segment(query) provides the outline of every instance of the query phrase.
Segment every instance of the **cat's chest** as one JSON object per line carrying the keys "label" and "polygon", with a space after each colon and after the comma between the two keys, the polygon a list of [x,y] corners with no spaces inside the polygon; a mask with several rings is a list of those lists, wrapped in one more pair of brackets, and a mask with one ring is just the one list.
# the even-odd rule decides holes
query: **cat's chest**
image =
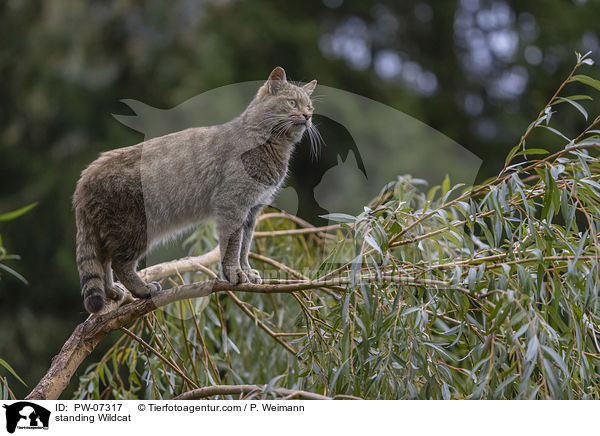
{"label": "cat's chest", "polygon": [[242,153],[241,158],[242,166],[245,173],[250,179],[265,188],[265,191],[274,191],[281,183],[287,174],[289,158],[284,151],[279,150],[275,144],[268,142],[266,144],[258,146]]}

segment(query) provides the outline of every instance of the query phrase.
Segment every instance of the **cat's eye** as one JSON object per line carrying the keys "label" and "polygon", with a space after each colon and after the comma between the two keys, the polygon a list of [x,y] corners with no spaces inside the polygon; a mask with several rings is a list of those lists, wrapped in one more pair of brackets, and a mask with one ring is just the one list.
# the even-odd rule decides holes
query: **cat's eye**
{"label": "cat's eye", "polygon": [[292,107],[296,108],[294,107],[297,107],[297,104],[296,100],[291,99],[290,101],[289,99],[289,103]]}

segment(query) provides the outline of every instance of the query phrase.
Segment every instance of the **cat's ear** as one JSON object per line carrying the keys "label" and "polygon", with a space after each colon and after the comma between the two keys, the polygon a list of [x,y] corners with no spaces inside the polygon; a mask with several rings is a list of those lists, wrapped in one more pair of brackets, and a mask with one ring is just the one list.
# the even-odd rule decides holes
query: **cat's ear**
{"label": "cat's ear", "polygon": [[286,74],[283,68],[278,66],[271,72],[266,84],[267,91],[271,94],[275,94],[287,83]]}
{"label": "cat's ear", "polygon": [[312,81],[304,85],[303,88],[308,95],[310,96],[313,92],[317,84],[317,80],[312,80]]}

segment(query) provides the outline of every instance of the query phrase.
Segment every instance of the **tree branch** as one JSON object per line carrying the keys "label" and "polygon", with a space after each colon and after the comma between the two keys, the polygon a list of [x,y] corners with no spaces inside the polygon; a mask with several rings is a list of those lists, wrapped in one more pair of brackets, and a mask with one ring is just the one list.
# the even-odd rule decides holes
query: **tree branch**
{"label": "tree branch", "polygon": [[254,232],[254,237],[260,238],[265,237],[284,236],[305,234],[316,233],[323,233],[328,231],[333,230],[341,229],[343,227],[339,224],[330,225],[321,227],[317,227],[294,229],[285,230],[263,231],[258,231]]}
{"label": "tree branch", "polygon": [[187,257],[155,265],[147,268],[139,272],[140,277],[146,281],[154,281],[182,273],[196,271],[202,268],[215,263],[219,260],[219,246],[200,256]]}

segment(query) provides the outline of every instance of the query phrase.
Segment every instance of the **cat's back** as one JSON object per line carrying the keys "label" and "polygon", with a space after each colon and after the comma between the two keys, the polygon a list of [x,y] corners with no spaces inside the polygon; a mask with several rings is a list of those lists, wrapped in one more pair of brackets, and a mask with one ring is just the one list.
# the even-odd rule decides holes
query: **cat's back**
{"label": "cat's back", "polygon": [[204,209],[208,212],[213,193],[219,190],[222,180],[230,178],[230,162],[239,160],[240,138],[228,123],[223,125],[191,128],[147,140],[132,146],[119,148],[104,152],[83,171],[76,188],[73,199],[73,206],[86,205],[91,202],[95,203],[128,196],[141,197],[149,212],[156,210],[156,216],[166,216],[165,210],[170,207],[186,216],[197,213]]}
{"label": "cat's back", "polygon": [[75,208],[95,199],[96,201],[104,196],[106,196],[123,186],[127,185],[131,187],[139,183],[139,172],[141,156],[141,151],[140,144],[137,144],[104,152],[87,167],[83,170],[77,183],[73,198],[73,207]]}

